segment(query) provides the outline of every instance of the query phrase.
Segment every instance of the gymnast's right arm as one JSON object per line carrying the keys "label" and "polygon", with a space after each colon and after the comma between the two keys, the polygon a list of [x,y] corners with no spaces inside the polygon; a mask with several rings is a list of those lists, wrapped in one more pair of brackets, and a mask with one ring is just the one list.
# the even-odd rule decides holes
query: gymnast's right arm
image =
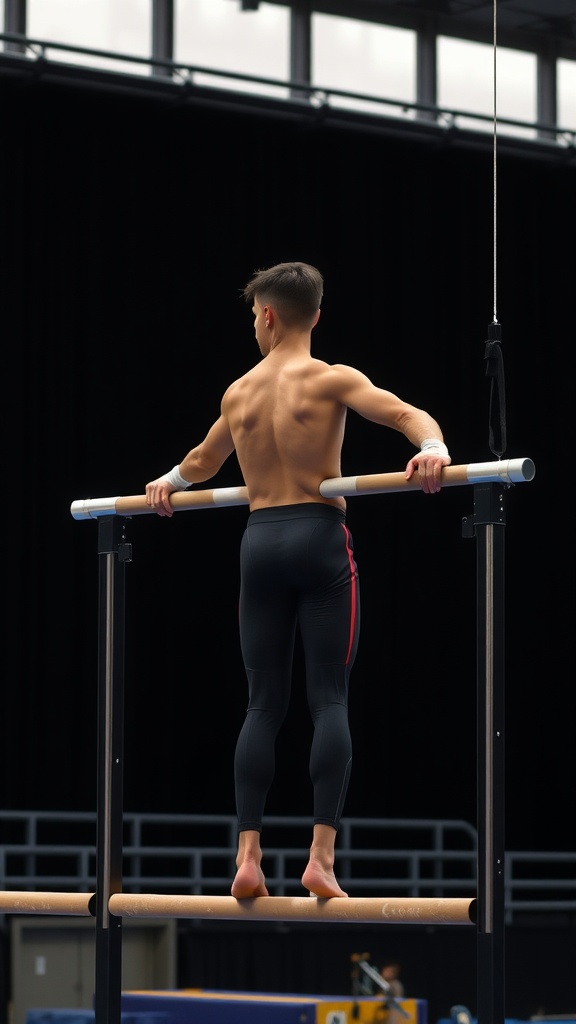
{"label": "gymnast's right arm", "polygon": [[184,459],[166,474],[146,484],[146,503],[161,516],[171,517],[173,513],[169,500],[170,494],[178,490],[183,490],[195,483],[206,481],[215,475],[235,448],[227,420],[222,414],[208,432],[204,440],[188,452]]}

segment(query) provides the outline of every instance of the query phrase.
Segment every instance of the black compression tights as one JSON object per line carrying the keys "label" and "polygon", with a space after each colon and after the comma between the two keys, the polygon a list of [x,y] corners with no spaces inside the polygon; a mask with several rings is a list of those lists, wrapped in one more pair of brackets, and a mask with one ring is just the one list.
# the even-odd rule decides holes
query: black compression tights
{"label": "black compression tights", "polygon": [[307,700],[314,728],[309,765],[314,794],[314,821],[338,828],[350,775],[352,749],[348,718],[348,695],[349,677],[356,653],[360,619],[358,579],[351,537],[342,511],[322,503],[306,503],[258,510],[250,514],[241,545],[240,640],[250,690],[247,714],[238,739],[235,756],[235,783],[239,830],[261,830],[266,797],[275,773],[275,740],[289,707],[294,641],[299,626],[305,656]]}

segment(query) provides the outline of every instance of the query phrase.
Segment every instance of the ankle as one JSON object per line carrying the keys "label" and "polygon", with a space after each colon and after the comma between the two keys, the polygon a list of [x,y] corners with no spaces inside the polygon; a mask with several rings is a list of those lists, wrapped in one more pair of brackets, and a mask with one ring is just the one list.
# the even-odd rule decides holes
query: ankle
{"label": "ankle", "polygon": [[260,844],[260,833],[253,830],[247,830],[239,834],[238,849],[236,860],[236,866],[239,867],[243,864],[247,863],[251,863],[259,866],[262,859],[262,852]]}

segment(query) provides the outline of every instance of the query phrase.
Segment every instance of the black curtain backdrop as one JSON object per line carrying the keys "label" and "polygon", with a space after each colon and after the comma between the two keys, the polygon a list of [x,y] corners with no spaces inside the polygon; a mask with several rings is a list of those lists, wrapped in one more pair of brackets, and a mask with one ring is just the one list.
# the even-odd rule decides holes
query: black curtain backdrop
{"label": "black curtain backdrop", "polygon": [[[221,393],[258,358],[250,312],[239,293],[254,269],[292,258],[314,262],[326,276],[323,313],[313,338],[315,355],[332,362],[349,362],[440,420],[455,464],[495,459],[489,447],[489,389],[483,354],[493,310],[493,152],[489,141],[477,146],[427,142],[313,122],[25,80],[0,80],[3,285],[5,540],[1,806],[6,809],[94,810],[96,805],[97,523],[71,519],[70,503],[79,498],[142,493],[146,482],[178,463],[218,416]],[[509,850],[569,851],[575,844],[574,548],[568,489],[572,438],[576,255],[576,163],[565,150],[556,160],[503,152],[498,157],[498,303],[507,398],[507,458],[532,457],[537,476],[506,491],[506,845]],[[361,578],[362,636],[350,692],[355,761],[345,814],[384,817],[476,818],[476,540],[462,537],[462,519],[473,514],[473,488],[459,486],[432,498],[419,493],[349,498],[348,511]],[[240,507],[177,514],[171,521],[138,515],[127,526],[134,559],[127,569],[125,808],[130,811],[233,813],[233,748],[244,712],[247,692],[237,638],[238,548],[248,509]],[[293,705],[278,745],[278,772],[268,805],[270,814],[308,814],[312,806],[306,756],[310,731],[297,652]],[[343,474],[401,470],[413,451],[403,437],[351,416],[343,456]],[[242,483],[233,457],[212,484],[220,487]]]}
{"label": "black curtain backdrop", "polygon": [[[350,363],[440,420],[455,464],[491,460],[484,350],[493,310],[493,165],[491,144],[474,149],[420,143],[312,124],[46,85],[2,83],[2,240],[5,284],[6,538],[2,807],[91,810],[95,804],[97,523],[72,520],[69,504],[77,498],[142,493],[146,482],[179,461],[218,415],[221,392],[257,360],[251,314],[239,292],[254,269],[288,258],[314,261],[326,275],[323,314],[313,337],[316,356]],[[506,560],[507,844],[510,849],[571,849],[574,842],[574,548],[565,511],[572,404],[571,352],[575,336],[575,163],[502,155],[498,162],[498,303],[506,383],[508,456],[534,459],[536,478],[507,490]],[[350,696],[355,760],[347,814],[475,818],[476,540],[462,537],[461,520],[473,513],[473,489],[464,486],[430,498],[419,493],[349,498],[349,515],[361,576],[363,628]],[[232,812],[231,756],[247,698],[237,639],[238,545],[248,510],[237,508],[181,513],[169,521],[142,515],[128,525],[134,560],[127,570],[126,711],[126,809],[182,812]],[[309,729],[300,683],[295,683],[293,712],[279,746],[278,778],[269,802],[272,813],[309,813],[310,799],[305,752]],[[400,470],[412,452],[403,437],[351,416],[343,456],[343,474]],[[218,487],[242,482],[233,457],[213,482]]]}

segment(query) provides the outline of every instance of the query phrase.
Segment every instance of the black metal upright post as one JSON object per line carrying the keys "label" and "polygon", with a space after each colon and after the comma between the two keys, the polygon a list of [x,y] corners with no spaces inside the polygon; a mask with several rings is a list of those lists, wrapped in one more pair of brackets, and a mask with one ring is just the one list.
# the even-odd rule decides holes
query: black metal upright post
{"label": "black metal upright post", "polygon": [[108,908],[110,895],[122,890],[123,765],[123,744],[125,589],[125,563],[131,559],[131,549],[125,538],[126,521],[116,516],[105,516],[98,520],[99,590],[98,712],[97,864],[95,974],[95,1024],[121,1024],[121,1008],[122,919],[111,915]]}
{"label": "black metal upright post", "polygon": [[475,484],[474,493],[475,500],[474,523],[477,542],[477,822],[478,839],[477,1006],[478,1024],[505,1024],[504,862],[505,848],[504,681],[504,544],[505,510],[503,484]]}

